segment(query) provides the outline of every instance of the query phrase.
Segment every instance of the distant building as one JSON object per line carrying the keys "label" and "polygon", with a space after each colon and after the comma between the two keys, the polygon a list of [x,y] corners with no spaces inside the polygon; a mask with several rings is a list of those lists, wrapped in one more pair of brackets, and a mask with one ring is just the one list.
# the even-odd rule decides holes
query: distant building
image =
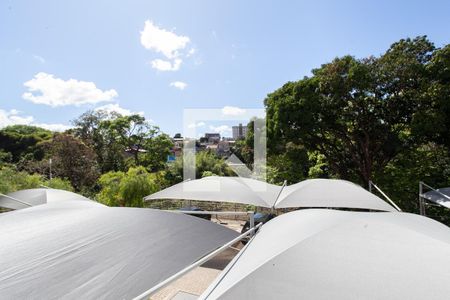
{"label": "distant building", "polygon": [[217,146],[217,152],[216,150],[217,155],[222,156],[229,156],[231,152],[231,144],[230,142],[226,140],[223,140],[219,142]]}
{"label": "distant building", "polygon": [[217,143],[219,142],[221,138],[220,133],[205,133],[205,139],[206,139],[208,143]]}
{"label": "distant building", "polygon": [[[175,157],[177,157],[181,156],[183,147],[184,145],[184,138],[180,135],[176,135],[174,136],[176,137],[172,138],[173,146],[171,150],[171,156]],[[172,157],[169,159],[168,157],[168,161],[174,160],[172,158]]]}
{"label": "distant building", "polygon": [[232,126],[232,135],[234,140],[242,139],[246,139],[245,138],[247,134],[248,127],[244,125],[244,127],[241,123],[237,126]]}

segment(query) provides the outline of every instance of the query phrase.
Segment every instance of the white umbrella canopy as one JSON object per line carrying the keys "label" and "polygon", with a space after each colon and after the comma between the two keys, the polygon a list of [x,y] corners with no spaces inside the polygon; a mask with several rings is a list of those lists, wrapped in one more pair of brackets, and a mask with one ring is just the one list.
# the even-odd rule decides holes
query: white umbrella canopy
{"label": "white umbrella canopy", "polygon": [[0,298],[5,299],[132,299],[236,237],[238,233],[219,225],[196,217],[150,209],[139,208],[109,207],[95,204],[91,201],[58,201],[0,214]]}
{"label": "white umbrella canopy", "polygon": [[231,263],[229,268],[224,270],[224,277],[217,279],[201,297],[209,299],[399,299],[447,299],[450,292],[450,229],[436,221],[416,215],[404,213],[386,213],[354,212],[320,209],[311,209],[291,212],[274,219],[263,226],[238,259]]}
{"label": "white umbrella canopy", "polygon": [[[16,210],[38,205],[55,202],[62,201],[67,201],[71,200],[78,201],[88,201],[94,205],[103,205],[97,202],[91,200],[85,197],[75,193],[63,190],[46,188],[37,188],[35,189],[27,189],[14,192],[8,194],[9,197],[1,196],[0,194],[0,207],[3,207]],[[20,201],[13,200],[15,199]]]}
{"label": "white umbrella canopy", "polygon": [[348,181],[333,179],[310,179],[285,187],[282,191],[278,201],[277,201],[274,208],[290,208],[309,207],[324,208],[328,207],[333,208],[341,208],[364,209],[384,211],[396,211],[396,209],[384,201],[380,198],[364,189],[360,186]]}
{"label": "white umbrella canopy", "polygon": [[248,178],[234,177],[227,177],[212,176],[194,180],[185,181],[150,195],[143,199],[147,201],[161,199],[174,199],[193,200],[219,202],[224,202],[239,203],[271,208],[280,192],[282,187],[264,182]]}
{"label": "white umbrella canopy", "polygon": [[427,193],[422,194],[422,197],[445,207],[450,208],[450,187],[445,187],[447,188],[440,188],[435,191],[434,190],[426,192]]}

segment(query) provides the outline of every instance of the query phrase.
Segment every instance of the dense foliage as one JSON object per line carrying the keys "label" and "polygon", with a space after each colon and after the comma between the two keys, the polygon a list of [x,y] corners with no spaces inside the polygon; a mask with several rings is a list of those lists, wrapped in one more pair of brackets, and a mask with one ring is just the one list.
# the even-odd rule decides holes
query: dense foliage
{"label": "dense foliage", "polygon": [[0,193],[6,194],[12,192],[19,190],[26,189],[47,187],[66,190],[73,191],[73,187],[71,185],[69,181],[60,178],[56,178],[48,179],[43,176],[36,174],[30,175],[29,173],[22,171],[18,171],[14,169],[9,167],[4,166],[0,168]]}
{"label": "dense foliage", "polygon": [[117,171],[112,171],[104,174],[100,177],[99,182],[101,189],[97,197],[98,201],[111,206],[122,206],[143,207],[142,198],[159,190],[161,185],[161,175],[157,173],[150,173],[143,167],[131,167],[127,172]]}
{"label": "dense foliage", "polygon": [[[450,44],[439,48],[423,36],[412,39],[403,39],[395,43],[383,54],[360,59],[350,56],[339,57],[313,70],[311,75],[294,82],[288,82],[265,98],[268,155],[267,177],[270,182],[281,184],[286,180],[290,184],[309,178],[341,178],[357,182],[365,187],[371,179],[384,189],[406,211],[417,212],[418,181],[422,180],[435,187],[450,186]],[[74,128],[64,133],[55,133],[37,127],[17,125],[0,129],[0,192],[5,192],[42,185],[56,186],[81,192],[108,205],[131,206],[143,206],[142,197],[167,186],[180,182],[183,177],[183,162],[181,156],[174,162],[166,162],[172,146],[172,140],[140,115],[125,116],[103,111],[88,111],[73,121]],[[234,175],[223,159],[208,151],[201,151],[195,158],[197,178],[215,175],[228,176]],[[246,139],[237,141],[233,153],[252,167],[254,138],[253,122],[250,122]],[[431,207],[428,212],[439,220],[450,224],[450,211]],[[51,158],[53,179],[49,180]]]}
{"label": "dense foliage", "polygon": [[358,59],[351,56],[340,57],[312,71],[312,75],[295,82],[288,82],[279,89],[268,95],[264,102],[266,107],[270,167],[275,169],[275,176],[268,176],[276,183],[283,177],[292,183],[306,177],[332,177],[352,180],[366,187],[370,180],[377,182],[407,211],[417,211],[418,183],[422,180],[436,187],[450,186],[449,166],[450,114],[450,44],[438,49],[425,36],[412,39],[405,39],[395,43],[381,56]]}

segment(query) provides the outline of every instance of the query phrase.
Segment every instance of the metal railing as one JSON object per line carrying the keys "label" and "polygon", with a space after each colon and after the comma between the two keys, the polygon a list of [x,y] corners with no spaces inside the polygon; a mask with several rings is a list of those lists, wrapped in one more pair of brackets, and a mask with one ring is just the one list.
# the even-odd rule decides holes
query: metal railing
{"label": "metal railing", "polygon": [[247,231],[219,248],[210,253],[194,263],[190,265],[173,275],[141,294],[132,299],[137,300],[145,299],[151,295],[157,292],[171,283],[181,277],[195,268],[201,265],[213,257],[220,253],[224,251],[237,242],[250,235],[263,224],[261,223],[256,226],[251,228]]}
{"label": "metal railing", "polygon": [[[419,207],[420,215],[425,215],[426,213],[426,201],[429,201],[429,199],[425,198],[424,195],[423,191],[423,187],[426,187],[437,193],[443,197],[448,200],[450,200],[450,197],[447,195],[434,188],[427,184],[421,181],[419,183]],[[433,202],[441,206],[447,208],[449,208],[437,202]]]}

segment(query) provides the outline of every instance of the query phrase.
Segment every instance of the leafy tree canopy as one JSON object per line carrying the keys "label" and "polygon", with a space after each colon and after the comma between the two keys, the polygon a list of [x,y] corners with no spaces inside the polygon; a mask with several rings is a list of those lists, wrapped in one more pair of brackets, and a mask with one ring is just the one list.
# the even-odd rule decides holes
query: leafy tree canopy
{"label": "leafy tree canopy", "polygon": [[395,43],[381,56],[359,59],[349,56],[338,58],[312,71],[313,75],[298,81],[286,83],[283,87],[268,95],[264,102],[267,110],[267,120],[269,140],[268,144],[274,154],[284,153],[288,144],[293,143],[299,147],[304,146],[307,151],[316,151],[323,154],[330,169],[341,178],[359,181],[365,185],[372,177],[374,173],[380,171],[399,153],[417,145],[420,139],[411,129],[412,121],[420,115],[424,106],[429,107],[426,92],[434,75],[428,72],[429,65],[440,53],[426,37],[420,37],[413,39],[405,39]]}
{"label": "leafy tree canopy", "polygon": [[71,185],[69,181],[59,178],[53,178],[51,181],[42,176],[37,174],[30,174],[24,171],[18,171],[12,168],[8,167],[0,167],[0,193],[5,194],[24,189],[36,188],[40,188],[44,186],[52,188],[62,189],[70,191],[73,191],[73,187]]}
{"label": "leafy tree canopy", "polygon": [[0,129],[0,151],[3,153],[0,157],[3,161],[7,161],[13,163],[18,163],[22,160],[27,159],[42,159],[43,155],[38,146],[41,142],[50,140],[53,133],[45,129],[33,126],[23,125],[13,125]]}
{"label": "leafy tree canopy", "polygon": [[149,173],[144,167],[140,166],[141,167],[132,167],[127,172],[117,171],[118,172],[112,171],[102,175],[99,180],[99,182],[101,189],[97,196],[97,200],[100,202],[110,206],[121,206],[142,207],[143,203],[142,198],[159,190],[161,186],[162,175],[155,173]]}

